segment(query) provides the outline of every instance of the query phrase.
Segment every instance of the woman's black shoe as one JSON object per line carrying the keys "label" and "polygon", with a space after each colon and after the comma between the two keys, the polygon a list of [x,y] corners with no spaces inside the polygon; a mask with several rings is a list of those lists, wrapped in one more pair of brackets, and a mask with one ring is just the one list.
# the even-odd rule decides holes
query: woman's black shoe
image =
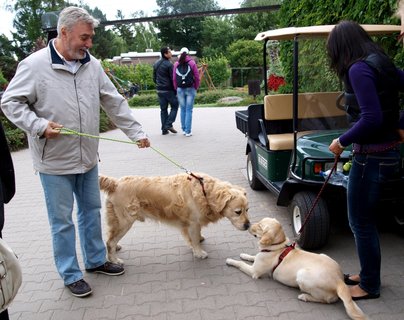
{"label": "woman's black shoe", "polygon": [[350,274],[344,274],[344,280],[345,284],[350,285],[357,285],[361,282],[354,280],[350,279]]}

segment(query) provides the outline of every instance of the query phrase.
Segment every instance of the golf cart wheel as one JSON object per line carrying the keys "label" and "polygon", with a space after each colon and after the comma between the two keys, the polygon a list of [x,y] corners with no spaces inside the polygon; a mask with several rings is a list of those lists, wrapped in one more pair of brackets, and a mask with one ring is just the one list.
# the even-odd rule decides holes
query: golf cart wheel
{"label": "golf cart wheel", "polygon": [[265,187],[261,181],[257,178],[256,173],[256,165],[253,160],[252,158],[251,151],[247,156],[247,162],[246,166],[247,176],[248,182],[252,190],[261,190],[265,189]]}
{"label": "golf cart wheel", "polygon": [[[330,224],[330,218],[326,203],[324,199],[320,198],[313,210],[300,235],[296,240],[300,247],[304,249],[317,249],[323,246],[327,242],[329,234]],[[317,193],[304,191],[296,194],[294,196],[291,203],[288,208],[291,215],[292,227],[294,236],[297,236],[308,215],[317,196]]]}

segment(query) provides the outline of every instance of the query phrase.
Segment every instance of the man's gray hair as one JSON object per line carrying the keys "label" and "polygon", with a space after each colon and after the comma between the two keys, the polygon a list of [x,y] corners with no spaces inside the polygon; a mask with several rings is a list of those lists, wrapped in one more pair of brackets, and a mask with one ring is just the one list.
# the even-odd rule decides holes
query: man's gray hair
{"label": "man's gray hair", "polygon": [[60,36],[62,27],[64,27],[70,31],[78,22],[82,22],[90,24],[95,28],[99,25],[99,21],[90,15],[85,9],[79,7],[71,6],[65,8],[60,12],[58,20],[57,28],[58,36]]}

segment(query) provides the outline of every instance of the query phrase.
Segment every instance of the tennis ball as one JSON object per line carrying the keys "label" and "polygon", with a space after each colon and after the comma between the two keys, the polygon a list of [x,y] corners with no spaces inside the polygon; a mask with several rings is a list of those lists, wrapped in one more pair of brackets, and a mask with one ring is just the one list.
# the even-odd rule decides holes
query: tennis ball
{"label": "tennis ball", "polygon": [[347,162],[343,165],[343,170],[345,171],[349,171],[352,165],[351,161]]}

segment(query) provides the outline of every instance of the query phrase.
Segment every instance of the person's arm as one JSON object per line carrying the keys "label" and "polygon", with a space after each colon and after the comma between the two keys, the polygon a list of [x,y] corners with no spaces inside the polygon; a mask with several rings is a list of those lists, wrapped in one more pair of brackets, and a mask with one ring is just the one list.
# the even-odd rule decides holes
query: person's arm
{"label": "person's arm", "polygon": [[29,107],[37,101],[36,92],[36,83],[35,71],[30,64],[23,60],[18,67],[15,75],[8,86],[2,97],[1,103],[1,107],[5,116],[18,127],[33,137],[42,137],[48,127],[49,122],[48,120],[37,116],[34,110]]}
{"label": "person's arm", "polygon": [[153,82],[156,83],[156,77],[157,79],[156,74],[157,70],[156,69],[156,64],[154,64],[153,67]]}
{"label": "person's arm", "polygon": [[100,99],[101,105],[113,123],[127,135],[130,140],[139,142],[139,147],[146,147],[150,146],[147,136],[139,122],[135,119],[126,99],[121,95],[100,66],[99,70],[100,86]]}
{"label": "person's arm", "polygon": [[200,85],[200,80],[199,73],[196,62],[193,60],[190,61],[192,72],[193,70],[194,78],[194,87],[197,91]]}
{"label": "person's arm", "polygon": [[173,67],[172,74],[172,78],[173,82],[174,90],[177,91],[176,74],[176,70],[178,65],[178,61],[177,63],[176,61]]}
{"label": "person's arm", "polygon": [[[12,160],[3,128],[0,121],[0,188],[2,189],[2,193],[0,199],[0,209],[3,205],[3,203],[8,203],[13,197],[15,193],[15,180],[14,169]],[[0,233],[1,235],[1,228]]]}
{"label": "person's arm", "polygon": [[361,111],[361,117],[350,129],[339,138],[341,145],[346,147],[354,142],[358,142],[366,139],[371,134],[379,129],[382,124],[383,115],[379,97],[377,93],[376,82],[376,76],[371,68],[364,62],[358,62],[353,64],[349,71],[349,78],[358,103]]}

